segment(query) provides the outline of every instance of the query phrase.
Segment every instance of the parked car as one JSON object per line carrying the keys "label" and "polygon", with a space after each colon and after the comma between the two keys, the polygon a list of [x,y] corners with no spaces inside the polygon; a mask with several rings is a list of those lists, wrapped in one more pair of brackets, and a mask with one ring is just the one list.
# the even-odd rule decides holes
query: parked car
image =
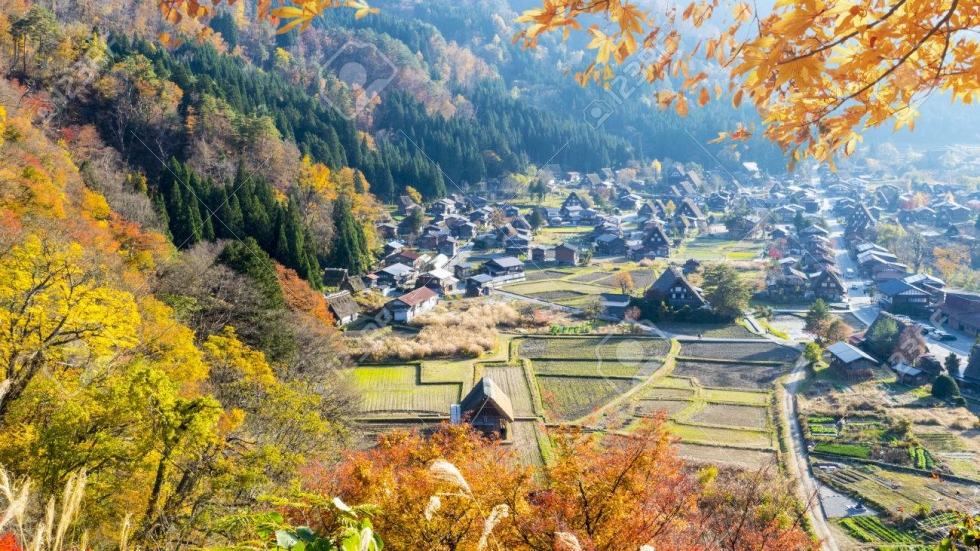
{"label": "parked car", "polygon": [[939,340],[944,342],[949,341],[956,341],[957,337],[954,335],[946,333],[943,333],[940,337],[939,335]]}
{"label": "parked car", "polygon": [[852,284],[850,288],[852,290],[858,290],[859,288],[860,287],[856,284]]}

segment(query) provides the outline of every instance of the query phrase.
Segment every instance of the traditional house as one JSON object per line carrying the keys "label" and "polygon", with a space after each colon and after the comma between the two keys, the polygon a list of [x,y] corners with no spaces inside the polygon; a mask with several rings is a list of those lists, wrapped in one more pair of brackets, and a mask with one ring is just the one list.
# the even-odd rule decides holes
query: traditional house
{"label": "traditional house", "polygon": [[434,215],[438,215],[445,216],[455,214],[457,211],[456,202],[448,198],[444,198],[434,202],[430,208],[430,212]]}
{"label": "traditional house", "polygon": [[392,254],[385,258],[385,264],[389,266],[396,264],[403,264],[417,270],[421,269],[425,264],[427,258],[419,253],[406,249],[402,249]]}
{"label": "traditional house", "polygon": [[450,236],[446,236],[438,243],[437,252],[451,258],[457,254],[457,247],[458,243],[456,239]]}
{"label": "traditional house", "polygon": [[422,207],[417,204],[408,196],[403,196],[398,197],[397,206],[397,211],[399,215],[406,216],[414,209]]}
{"label": "traditional house", "polygon": [[825,269],[820,272],[810,277],[811,289],[815,297],[834,302],[840,301],[846,293],[846,286],[835,271],[831,269]]}
{"label": "traditional house", "polygon": [[443,296],[452,294],[456,292],[456,287],[459,281],[450,271],[441,268],[438,268],[421,275],[417,278],[416,287],[425,287],[429,288]]}
{"label": "traditional house", "polygon": [[645,299],[655,301],[662,301],[669,306],[676,308],[687,306],[693,308],[699,308],[707,306],[707,302],[703,297],[699,289],[693,287],[680,270],[675,266],[669,266],[646,292]]}
{"label": "traditional house", "polygon": [[876,224],[876,220],[866,204],[860,202],[847,218],[846,221],[844,231],[845,236],[863,236],[869,229],[874,228]]}
{"label": "traditional house", "polygon": [[621,237],[612,233],[606,233],[596,238],[595,245],[597,253],[603,255],[620,255],[625,254],[627,246],[625,240]]}
{"label": "traditional house", "polygon": [[830,356],[830,366],[842,377],[849,380],[861,380],[871,378],[873,374],[873,369],[879,363],[873,358],[859,349],[845,342],[839,342],[830,346],[826,349]]}
{"label": "traditional house", "polygon": [[395,263],[384,268],[376,272],[378,286],[399,287],[409,284],[416,274],[416,270],[409,266],[399,263]]}
{"label": "traditional house", "polygon": [[509,428],[515,419],[514,410],[510,399],[491,378],[484,376],[474,387],[460,403],[452,405],[450,409],[451,423],[456,424],[463,422],[469,422],[474,429],[486,435],[498,437],[502,440],[508,440],[510,432]]}
{"label": "traditional house", "polygon": [[420,287],[401,296],[385,304],[384,309],[384,316],[395,321],[405,322],[409,322],[416,317],[432,310],[439,303],[439,296],[432,290],[427,287]]}
{"label": "traditional house", "polygon": [[584,200],[576,193],[572,191],[566,198],[563,202],[561,206],[562,209],[569,207],[574,207],[585,208],[588,206]]}
{"label": "traditional house", "polygon": [[576,266],[579,262],[579,251],[577,247],[563,243],[554,248],[554,252],[555,262],[560,265]]}
{"label": "traditional house", "polygon": [[890,312],[912,316],[926,316],[930,294],[900,279],[889,279],[878,286],[877,300],[881,308]]}
{"label": "traditional house", "polygon": [[953,292],[947,292],[944,301],[939,308],[947,318],[948,326],[974,337],[980,335],[980,295],[971,293]]}
{"label": "traditional house", "polygon": [[684,197],[681,201],[675,212],[675,216],[685,216],[696,220],[700,220],[704,219],[704,216],[697,204],[691,197]]}
{"label": "traditional house", "polygon": [[658,224],[653,224],[646,232],[642,242],[643,246],[654,252],[658,256],[667,258],[670,254],[671,244],[669,237],[662,226]]}
{"label": "traditional house", "polygon": [[551,250],[544,246],[533,246],[530,251],[530,257],[532,262],[538,264],[543,263],[548,261],[549,253],[551,253]]}
{"label": "traditional house", "polygon": [[360,313],[360,308],[348,291],[341,291],[336,293],[330,294],[325,297],[329,311],[336,321],[338,327],[345,326],[355,321]]}
{"label": "traditional house", "polygon": [[515,279],[524,277],[524,263],[515,257],[509,256],[490,259],[483,264],[483,271],[492,277],[497,278]]}

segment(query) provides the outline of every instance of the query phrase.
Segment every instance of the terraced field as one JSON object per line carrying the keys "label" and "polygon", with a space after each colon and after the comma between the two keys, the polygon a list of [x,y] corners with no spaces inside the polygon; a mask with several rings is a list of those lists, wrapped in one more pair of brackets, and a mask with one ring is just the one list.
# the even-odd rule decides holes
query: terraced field
{"label": "terraced field", "polygon": [[767,414],[765,408],[759,407],[718,404],[709,404],[690,418],[690,422],[701,424],[730,426],[742,428],[765,429],[767,425]]}
{"label": "terraced field", "polygon": [[538,375],[537,381],[541,394],[542,401],[549,414],[548,418],[567,421],[579,418],[588,414],[625,392],[633,385],[635,381],[627,379],[582,378],[561,376],[544,376]]}
{"label": "terraced field", "polygon": [[798,350],[766,341],[757,343],[733,342],[700,342],[684,341],[679,356],[685,358],[712,359],[734,362],[793,362],[801,355]]}
{"label": "terraced field", "polygon": [[633,412],[633,415],[637,417],[655,417],[661,412],[669,417],[680,413],[687,408],[691,406],[694,402],[683,400],[642,399],[636,402]]}
{"label": "terraced field", "polygon": [[446,414],[450,405],[459,401],[461,397],[462,385],[453,383],[423,384],[419,382],[419,366],[361,366],[352,370],[353,381],[363,390],[360,408],[361,413],[430,413]]}
{"label": "terraced field", "polygon": [[531,393],[522,368],[518,367],[484,367],[483,372],[484,376],[489,376],[504,392],[510,398],[516,417],[534,416]]}
{"label": "terraced field", "polygon": [[636,361],[624,363],[613,361],[600,361],[542,360],[532,360],[532,368],[536,374],[545,375],[585,376],[600,377],[633,377],[638,373],[641,363]]}
{"label": "terraced field", "polygon": [[539,442],[540,433],[539,423],[535,421],[518,421],[511,425],[511,438],[520,455],[521,463],[526,466],[537,467],[543,465],[543,459],[540,451]]}
{"label": "terraced field", "polygon": [[672,374],[678,376],[695,378],[702,386],[755,390],[770,390],[775,380],[787,373],[790,369],[785,364],[767,365],[703,362],[683,360],[678,360]]}
{"label": "terraced field", "polygon": [[595,336],[597,337],[550,338],[532,338],[522,339],[519,343],[517,351],[519,355],[526,358],[541,359],[590,360],[596,359],[611,360],[630,360],[645,361],[655,358],[663,358],[670,349],[670,340],[644,337]]}
{"label": "terraced field", "polygon": [[683,442],[676,445],[679,456],[689,461],[702,462],[713,464],[725,463],[752,469],[757,469],[773,463],[776,459],[774,451],[730,448]]}

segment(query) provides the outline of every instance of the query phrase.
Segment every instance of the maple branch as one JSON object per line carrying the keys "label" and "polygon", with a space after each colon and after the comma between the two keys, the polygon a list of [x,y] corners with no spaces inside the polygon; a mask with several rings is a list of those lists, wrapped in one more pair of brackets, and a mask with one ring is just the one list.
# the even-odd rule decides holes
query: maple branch
{"label": "maple branch", "polygon": [[858,29],[818,48],[786,60],[776,63],[780,65],[793,62],[813,56],[833,48],[841,44],[863,32],[868,31],[887,20],[902,6],[908,1],[906,0],[901,0],[879,19],[870,24],[864,29]]}

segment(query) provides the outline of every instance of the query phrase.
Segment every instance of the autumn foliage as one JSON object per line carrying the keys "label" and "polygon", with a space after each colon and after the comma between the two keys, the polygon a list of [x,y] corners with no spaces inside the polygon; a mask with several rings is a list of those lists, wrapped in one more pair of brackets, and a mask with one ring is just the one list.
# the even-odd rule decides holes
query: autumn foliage
{"label": "autumn foliage", "polygon": [[[417,432],[401,431],[381,436],[375,449],[348,455],[338,466],[326,465],[310,473],[310,495],[340,495],[346,502],[376,504],[373,524],[388,546],[399,549],[577,549],[600,550],[638,549],[647,544],[659,550],[736,549],[808,549],[814,545],[801,527],[803,513],[775,472],[740,473],[710,469],[695,471],[677,458],[663,418],[645,421],[628,434],[602,436],[568,428],[553,433],[553,460],[540,468],[521,467],[512,446],[486,440],[464,426],[440,426],[429,438]],[[311,498],[306,505],[289,510],[297,522],[308,522],[325,531],[333,530],[333,517],[328,508],[319,508]]]}

